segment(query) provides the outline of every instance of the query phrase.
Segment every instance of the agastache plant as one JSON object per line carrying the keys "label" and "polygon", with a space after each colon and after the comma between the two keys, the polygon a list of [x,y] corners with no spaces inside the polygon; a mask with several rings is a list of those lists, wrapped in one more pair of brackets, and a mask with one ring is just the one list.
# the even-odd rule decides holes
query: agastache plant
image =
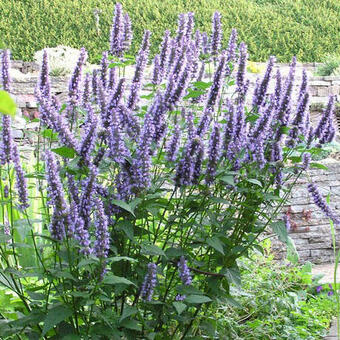
{"label": "agastache plant", "polygon": [[[47,58],[43,63],[35,94],[39,105],[39,127],[34,132],[33,145],[18,146],[14,143],[10,117],[2,116],[0,184],[1,205],[0,254],[3,278],[0,282],[15,298],[8,308],[15,313],[2,312],[1,331],[11,337],[55,338],[66,332],[82,339],[108,337],[146,339],[156,336],[166,339],[193,337],[211,338],[202,322],[231,291],[230,286],[240,279],[238,260],[261,246],[261,238],[267,230],[274,230],[297,180],[308,168],[317,165],[310,160],[335,134],[333,123],[335,98],[331,97],[316,127],[310,120],[306,72],[295,96],[295,57],[286,79],[278,71],[274,77],[275,59],[271,57],[263,78],[259,79],[255,95],[248,90],[249,82],[246,78],[247,46],[242,42],[237,49],[237,31],[232,29],[227,49],[221,52],[221,16],[214,13],[212,35],[194,30],[194,13],[180,14],[178,31],[173,35],[166,30],[159,52],[148,73],[150,32],[146,31],[130,78],[124,78],[126,62],[124,54],[130,44],[131,24],[121,5],[116,3],[110,42],[110,52],[103,52],[101,65],[90,74],[82,76],[87,54],[83,48],[71,78],[66,102],[59,102],[49,88]],[[308,189],[314,202],[334,224],[339,224],[339,218],[329,206],[314,184],[309,184]],[[9,52],[4,51],[1,60],[1,77],[4,90],[10,91]],[[224,334],[216,327],[214,338],[224,338]],[[273,76],[274,89],[267,86]]]}

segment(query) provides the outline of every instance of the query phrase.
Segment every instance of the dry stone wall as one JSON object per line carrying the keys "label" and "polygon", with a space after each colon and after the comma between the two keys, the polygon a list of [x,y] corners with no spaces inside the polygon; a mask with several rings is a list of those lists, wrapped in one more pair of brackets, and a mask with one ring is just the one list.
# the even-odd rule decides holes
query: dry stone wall
{"label": "dry stone wall", "polygon": [[[316,184],[325,198],[329,193],[331,198],[330,204],[331,208],[340,216],[340,162],[333,159],[327,159],[324,163],[328,168],[328,170],[313,169],[308,171],[307,175],[299,179],[295,188],[292,193],[289,204],[284,208],[284,212],[289,214],[291,222],[291,230],[288,232],[295,243],[301,262],[309,261],[313,263],[325,263],[333,261],[332,239],[329,221],[320,210],[315,205],[307,190],[307,184],[311,182]],[[274,240],[272,246],[277,258],[284,258],[286,250],[285,245],[279,241]],[[340,247],[340,228],[338,228],[336,234],[337,246]]]}

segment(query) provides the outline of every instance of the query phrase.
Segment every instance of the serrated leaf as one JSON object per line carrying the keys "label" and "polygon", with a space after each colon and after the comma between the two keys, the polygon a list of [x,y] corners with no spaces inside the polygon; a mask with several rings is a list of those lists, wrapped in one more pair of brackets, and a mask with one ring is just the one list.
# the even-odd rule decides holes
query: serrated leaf
{"label": "serrated leaf", "polygon": [[48,311],[46,318],[45,318],[42,332],[42,336],[43,336],[52,328],[72,315],[72,310],[65,306],[56,306]]}
{"label": "serrated leaf", "polygon": [[131,285],[137,286],[134,283],[127,279],[126,278],[113,275],[108,275],[103,279],[103,283],[106,284],[114,285],[118,284]]}
{"label": "serrated leaf", "polygon": [[198,304],[207,303],[212,301],[209,297],[202,295],[190,295],[185,298],[186,303],[187,302],[193,304]]}
{"label": "serrated leaf", "polygon": [[125,319],[124,321],[120,323],[120,327],[123,327],[129,329],[135,330],[137,331],[141,331],[142,329],[141,325],[139,324],[137,320],[129,319]]}
{"label": "serrated leaf", "polygon": [[284,222],[282,221],[275,221],[277,222],[273,222],[270,227],[271,227],[272,231],[278,236],[279,240],[287,244],[288,242],[288,232]]}
{"label": "serrated leaf", "polygon": [[74,158],[76,154],[75,150],[72,148],[67,147],[63,146],[65,147],[54,148],[56,149],[51,149],[51,151],[65,158]]}
{"label": "serrated leaf", "polygon": [[5,115],[9,115],[13,117],[15,116],[17,107],[14,101],[9,94],[9,93],[3,90],[0,90],[0,113],[4,114]]}
{"label": "serrated leaf", "polygon": [[211,88],[212,82],[205,82],[201,81],[197,81],[192,83],[195,88],[205,90],[209,88],[210,86]]}
{"label": "serrated leaf", "polygon": [[127,203],[123,201],[119,200],[112,200],[112,203],[125,210],[129,212],[134,216],[135,216],[134,211],[134,209]]}
{"label": "serrated leaf", "polygon": [[224,255],[223,243],[216,237],[213,237],[206,240],[206,243],[219,252],[223,255]]}
{"label": "serrated leaf", "polygon": [[181,302],[176,302],[178,301],[172,303],[176,310],[179,316],[186,308],[186,304],[185,304]]}

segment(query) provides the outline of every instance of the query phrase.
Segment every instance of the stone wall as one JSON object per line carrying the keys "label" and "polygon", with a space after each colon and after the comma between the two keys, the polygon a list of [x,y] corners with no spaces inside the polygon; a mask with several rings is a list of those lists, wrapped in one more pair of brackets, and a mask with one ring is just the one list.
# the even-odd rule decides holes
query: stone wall
{"label": "stone wall", "polygon": [[[328,168],[328,170],[313,169],[308,171],[308,174],[298,180],[296,186],[293,191],[288,205],[284,208],[284,212],[289,214],[291,222],[291,230],[288,232],[295,243],[301,262],[309,261],[313,263],[322,263],[331,262],[333,258],[332,239],[329,221],[314,203],[307,190],[307,183],[316,183],[325,198],[329,193],[331,198],[330,204],[331,208],[340,216],[340,162],[333,159],[327,159],[324,163]],[[285,245],[279,241],[274,240],[272,246],[277,258],[283,258],[285,255]],[[340,228],[337,228],[337,246],[340,247]]]}

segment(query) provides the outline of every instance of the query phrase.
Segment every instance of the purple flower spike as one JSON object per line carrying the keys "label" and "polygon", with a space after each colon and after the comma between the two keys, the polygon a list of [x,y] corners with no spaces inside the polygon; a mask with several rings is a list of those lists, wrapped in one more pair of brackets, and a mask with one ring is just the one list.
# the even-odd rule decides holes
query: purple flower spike
{"label": "purple flower spike", "polygon": [[167,145],[166,150],[167,148],[167,160],[171,162],[174,162],[177,158],[177,154],[179,149],[180,139],[181,133],[180,128],[178,124],[176,124],[174,130],[174,131],[168,144]]}
{"label": "purple flower spike", "polygon": [[186,27],[185,38],[187,42],[189,42],[191,38],[194,28],[195,23],[194,20],[194,13],[192,12],[188,12],[187,15],[187,20]]}
{"label": "purple flower spike", "polygon": [[86,106],[90,103],[91,97],[91,77],[89,73],[85,74],[84,85],[82,99],[82,106]]}
{"label": "purple flower spike", "polygon": [[1,164],[4,165],[10,162],[13,158],[13,154],[14,142],[12,136],[11,124],[11,120],[10,116],[6,115],[2,115],[2,140],[0,146]]}
{"label": "purple flower spike", "polygon": [[27,183],[24,172],[21,166],[20,158],[19,153],[17,146],[13,143],[13,159],[14,167],[16,174],[16,186],[18,191],[18,195],[20,206],[21,209],[25,209],[29,207],[28,196]]}
{"label": "purple flower spike", "polygon": [[309,168],[311,160],[311,154],[307,152],[302,155],[303,167],[303,169],[306,170]]}
{"label": "purple flower spike", "polygon": [[208,55],[210,53],[210,49],[209,38],[206,32],[203,32],[202,35],[202,52],[204,55]]}
{"label": "purple flower spike", "polygon": [[47,52],[45,49],[43,53],[43,57],[40,74],[38,82],[39,89],[41,94],[45,99],[49,99],[50,97],[50,92],[51,88],[49,76],[49,72],[48,57]]}
{"label": "purple flower spike", "polygon": [[217,165],[220,157],[221,149],[220,126],[219,124],[215,124],[213,128],[213,130],[211,134],[209,143],[208,160],[206,175],[206,179],[205,180],[208,185],[210,185],[214,180],[214,179],[216,172]]}
{"label": "purple flower spike", "polygon": [[281,99],[282,83],[282,79],[281,74],[279,69],[278,68],[276,75],[275,95],[275,108],[278,108],[280,104]]}
{"label": "purple flower spike", "polygon": [[218,11],[213,14],[212,25],[211,45],[211,53],[213,56],[217,56],[221,47],[222,35],[221,15]]}
{"label": "purple flower spike", "polygon": [[109,69],[109,77],[108,86],[108,90],[113,90],[116,84],[117,78],[116,72],[116,68],[114,67]]}
{"label": "purple flower spike", "polygon": [[227,60],[228,62],[232,62],[236,61],[236,56],[237,38],[237,30],[234,28],[233,28],[230,35],[227,51]]}
{"label": "purple flower spike", "polygon": [[238,100],[239,102],[243,102],[245,98],[248,88],[248,83],[245,79],[246,69],[247,58],[248,58],[247,48],[246,43],[242,42],[239,47],[239,58],[238,69],[237,73],[236,78],[237,91],[239,96]]}
{"label": "purple flower spike", "polygon": [[186,14],[182,13],[178,15],[178,25],[177,30],[176,41],[177,45],[180,45],[182,41],[182,39],[185,35],[187,26],[187,18]]}
{"label": "purple flower spike", "polygon": [[307,188],[312,197],[315,204],[328,218],[332,220],[335,225],[340,226],[340,217],[336,216],[322,196],[315,184],[310,183]]}
{"label": "purple flower spike", "polygon": [[123,48],[124,52],[127,52],[130,48],[132,41],[133,36],[132,29],[131,21],[129,16],[126,12],[124,15],[124,22],[123,41]]}
{"label": "purple flower spike", "polygon": [[286,215],[285,213],[283,217],[283,221],[285,224],[286,230],[289,232],[291,229],[291,224],[290,217],[286,212]]}
{"label": "purple flower spike", "polygon": [[272,55],[270,58],[262,81],[256,89],[253,100],[253,106],[255,106],[258,108],[263,104],[267,91],[270,79],[271,79],[271,75],[274,65],[276,58]]}
{"label": "purple flower spike", "polygon": [[151,301],[154,291],[155,286],[156,288],[157,280],[157,268],[156,264],[152,263],[148,263],[148,271],[144,279],[144,281],[141,288],[141,296],[144,301]]}
{"label": "purple flower spike", "polygon": [[108,221],[104,211],[103,203],[100,198],[96,198],[94,203],[96,207],[95,214],[95,233],[96,239],[94,245],[94,252],[97,257],[102,258],[107,258],[110,246],[110,235],[108,231]]}
{"label": "purple flower spike", "polygon": [[216,103],[220,93],[222,89],[224,78],[225,70],[226,58],[225,54],[222,54],[219,61],[218,65],[214,74],[213,83],[209,91],[208,98],[206,106],[209,109],[214,109]]}
{"label": "purple flower spike", "polygon": [[190,271],[188,267],[186,259],[185,260],[184,256],[181,256],[180,260],[178,263],[178,267],[179,275],[181,280],[184,285],[191,285],[192,283],[192,279]]}
{"label": "purple flower spike", "polygon": [[195,32],[195,37],[194,42],[195,40],[195,46],[198,51],[200,51],[202,46],[202,38],[200,30],[197,29]]}
{"label": "purple flower spike", "polygon": [[79,105],[79,102],[81,98],[81,93],[80,86],[82,79],[82,74],[83,66],[85,65],[87,57],[87,53],[85,49],[81,47],[79,58],[69,83],[68,97],[68,101],[67,116],[70,122],[72,123],[77,120],[75,109],[75,107]]}
{"label": "purple flower spike", "polygon": [[111,55],[119,57],[122,55],[122,43],[124,35],[123,19],[122,6],[120,3],[116,3],[114,13],[113,21],[111,30],[110,41],[110,51]]}
{"label": "purple flower spike", "polygon": [[153,71],[152,84],[157,85],[159,85],[162,79],[161,78],[161,74],[162,74],[161,70],[160,61],[160,56],[158,55],[156,55],[154,59],[153,65],[154,65]]}
{"label": "purple flower spike", "polygon": [[10,92],[10,81],[11,81],[9,73],[10,65],[10,51],[6,49],[6,50],[3,51],[1,61],[1,79],[3,90]]}
{"label": "purple flower spike", "polygon": [[166,30],[163,38],[160,50],[160,69],[161,73],[160,78],[163,79],[163,77],[166,71],[166,66],[168,63],[170,48],[170,31]]}
{"label": "purple flower spike", "polygon": [[329,125],[333,125],[333,116],[335,100],[334,96],[330,96],[327,106],[323,112],[323,113],[316,129],[314,134],[316,138],[322,139],[322,138],[329,133]]}
{"label": "purple flower spike", "polygon": [[101,67],[100,71],[101,77],[101,81],[103,85],[104,88],[107,88],[108,81],[107,76],[108,78],[108,52],[104,51],[106,52],[103,52],[101,62]]}

